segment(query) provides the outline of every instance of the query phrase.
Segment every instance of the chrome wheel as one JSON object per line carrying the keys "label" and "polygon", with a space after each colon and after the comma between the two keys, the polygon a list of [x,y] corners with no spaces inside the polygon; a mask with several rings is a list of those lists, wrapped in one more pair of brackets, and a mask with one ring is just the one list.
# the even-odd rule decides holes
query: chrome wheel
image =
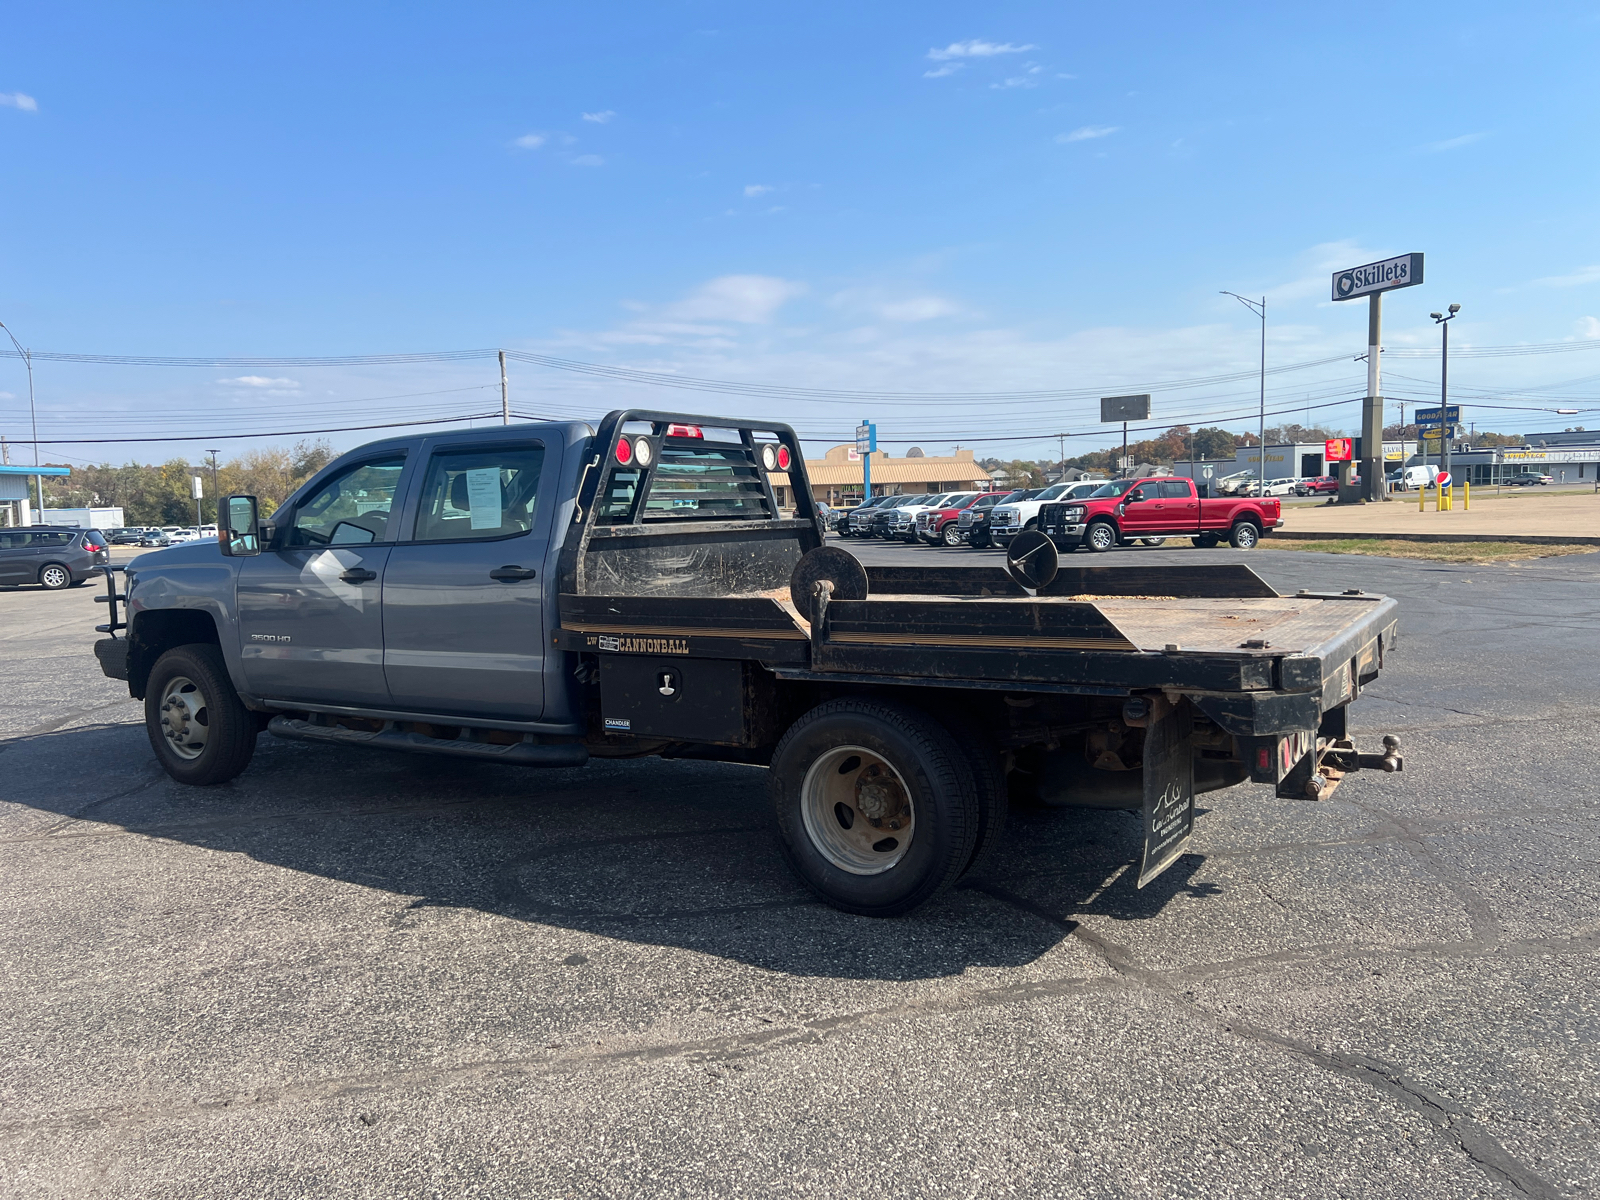
{"label": "chrome wheel", "polygon": [[945,526],[942,535],[942,539],[945,546],[950,547],[957,547],[961,545],[961,534],[957,525],[953,522]]}
{"label": "chrome wheel", "polygon": [[1091,549],[1098,552],[1107,551],[1115,545],[1118,539],[1115,529],[1111,525],[1104,522],[1098,522],[1090,526],[1088,534],[1088,543]]}
{"label": "chrome wheel", "polygon": [[198,758],[205,750],[209,733],[209,719],[205,696],[193,681],[183,676],[174,676],[166,685],[160,705],[160,724],[169,749],[180,758],[190,760]]}
{"label": "chrome wheel", "polygon": [[854,875],[877,875],[900,863],[910,846],[914,832],[914,817],[908,789],[896,769],[881,757],[860,746],[835,747],[815,761],[805,775],[801,790],[801,813],[805,831],[814,848],[832,865]]}
{"label": "chrome wheel", "polygon": [[42,586],[51,590],[61,589],[67,587],[71,581],[70,575],[65,568],[53,564],[45,567],[41,570],[39,580]]}

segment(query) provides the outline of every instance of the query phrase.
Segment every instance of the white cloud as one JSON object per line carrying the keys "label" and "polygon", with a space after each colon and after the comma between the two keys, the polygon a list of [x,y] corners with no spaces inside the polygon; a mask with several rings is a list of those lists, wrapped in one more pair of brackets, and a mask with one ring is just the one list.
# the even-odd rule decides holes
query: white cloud
{"label": "white cloud", "polygon": [[38,112],[38,104],[35,98],[19,91],[14,93],[0,93],[0,106],[17,108],[22,111],[33,112]]}
{"label": "white cloud", "polygon": [[1600,320],[1592,316],[1586,316],[1579,319],[1575,324],[1579,336],[1586,339],[1600,339]]}
{"label": "white cloud", "polygon": [[1091,126],[1081,127],[1068,133],[1058,134],[1054,141],[1064,144],[1107,137],[1119,131],[1121,127],[1111,126]]}
{"label": "white cloud", "polygon": [[285,378],[277,378],[249,375],[245,376],[216,380],[219,384],[253,388],[298,388],[302,386],[296,381]]}
{"label": "white cloud", "polygon": [[1580,286],[1600,282],[1600,264],[1583,267],[1566,275],[1539,278],[1532,282],[1537,286],[1562,287]]}
{"label": "white cloud", "polygon": [[774,187],[770,185],[756,184],[753,184],[744,186],[743,193],[748,198],[753,198],[774,191]]}
{"label": "white cloud", "polygon": [[939,78],[952,75],[963,69],[966,64],[959,62],[948,62],[934,69],[924,72],[923,78]]}
{"label": "white cloud", "polygon": [[591,113],[586,112],[581,114],[582,120],[589,122],[600,124],[605,124],[612,120],[617,114],[614,111],[608,110]]}
{"label": "white cloud", "polygon": [[16,399],[16,395],[13,393],[5,391],[0,391],[0,401]]}
{"label": "white cloud", "polygon": [[1434,153],[1443,152],[1459,148],[1476,142],[1488,135],[1483,132],[1475,132],[1452,138],[1427,144],[1423,148],[1426,152]]}
{"label": "white cloud", "polygon": [[1038,48],[1032,44],[1017,45],[1009,43],[994,43],[976,39],[963,42],[955,42],[944,48],[930,48],[926,55],[930,61],[941,62],[956,59],[992,57],[998,55],[1024,52]]}
{"label": "white cloud", "polygon": [[537,149],[545,144],[548,139],[547,135],[540,133],[530,133],[515,139],[512,144],[519,148],[529,150]]}
{"label": "white cloud", "polygon": [[573,165],[584,167],[597,167],[603,165],[605,160],[602,156],[591,154],[585,154],[577,156],[571,160]]}
{"label": "white cloud", "polygon": [[668,307],[665,315],[682,320],[732,321],[747,324],[763,324],[769,322],[784,303],[807,290],[804,284],[771,276],[753,275],[727,275],[710,280],[686,298]]}
{"label": "white cloud", "polygon": [[956,314],[960,311],[959,306],[943,297],[927,295],[881,304],[877,311],[887,320],[899,322],[918,322]]}

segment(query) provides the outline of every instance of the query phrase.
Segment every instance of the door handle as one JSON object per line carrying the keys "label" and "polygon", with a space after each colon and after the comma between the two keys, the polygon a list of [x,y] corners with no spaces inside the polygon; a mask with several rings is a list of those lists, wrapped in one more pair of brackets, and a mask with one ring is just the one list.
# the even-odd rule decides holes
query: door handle
{"label": "door handle", "polygon": [[377,578],[377,573],[369,569],[354,567],[343,572],[339,577],[344,583],[355,584],[368,582]]}
{"label": "door handle", "polygon": [[535,569],[512,565],[507,565],[489,571],[489,577],[497,581],[508,582],[526,580],[534,578],[536,574]]}

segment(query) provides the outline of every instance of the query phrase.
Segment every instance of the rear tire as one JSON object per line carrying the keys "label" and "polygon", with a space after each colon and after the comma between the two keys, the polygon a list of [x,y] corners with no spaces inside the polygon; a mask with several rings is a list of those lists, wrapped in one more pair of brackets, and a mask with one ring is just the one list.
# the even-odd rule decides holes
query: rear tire
{"label": "rear tire", "polygon": [[894,703],[848,698],[821,704],[789,727],[773,753],[769,772],[771,797],[784,855],[800,879],[824,902],[853,914],[881,917],[905,915],[951,886],[973,859],[981,821],[978,787],[966,755],[935,720],[913,709]]}
{"label": "rear tire", "polygon": [[254,753],[258,729],[258,718],[239,699],[230,680],[219,647],[209,644],[191,644],[168,650],[158,658],[149,676],[144,704],[147,733],[153,749],[164,770],[178,782],[200,786],[227,782],[243,772]]}
{"label": "rear tire", "polygon": [[975,783],[978,802],[978,825],[975,845],[971,856],[960,877],[983,873],[1003,836],[1009,809],[1009,799],[1006,775],[1000,751],[987,737],[964,730],[951,730],[952,741],[965,757]]}
{"label": "rear tire", "polygon": [[72,584],[71,575],[67,568],[57,563],[48,563],[39,568],[38,583],[46,590],[63,590]]}
{"label": "rear tire", "polygon": [[1091,523],[1084,537],[1084,543],[1092,552],[1106,552],[1118,544],[1118,536],[1115,527],[1107,521],[1096,521]]}
{"label": "rear tire", "polygon": [[1250,550],[1256,547],[1260,537],[1260,532],[1258,528],[1253,522],[1247,520],[1239,522],[1233,526],[1229,539],[1230,543],[1234,548],[1242,550]]}
{"label": "rear tire", "polygon": [[1163,545],[1167,539],[1164,537],[1156,537],[1152,538],[1143,538],[1138,540],[1145,546],[1154,548]]}

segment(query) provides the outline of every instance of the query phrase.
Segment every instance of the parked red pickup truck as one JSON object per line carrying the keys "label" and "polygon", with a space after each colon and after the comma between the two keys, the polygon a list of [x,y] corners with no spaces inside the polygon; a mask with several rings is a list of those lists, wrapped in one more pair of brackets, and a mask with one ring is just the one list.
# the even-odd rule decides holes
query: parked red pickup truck
{"label": "parked red pickup truck", "polygon": [[1276,498],[1201,497],[1190,478],[1162,478],[1115,481],[1087,499],[1047,504],[1040,510],[1039,527],[1061,551],[1072,551],[1083,545],[1097,553],[1134,539],[1188,535],[1197,547],[1215,547],[1225,538],[1237,549],[1252,549],[1263,534],[1281,525],[1281,502]]}

